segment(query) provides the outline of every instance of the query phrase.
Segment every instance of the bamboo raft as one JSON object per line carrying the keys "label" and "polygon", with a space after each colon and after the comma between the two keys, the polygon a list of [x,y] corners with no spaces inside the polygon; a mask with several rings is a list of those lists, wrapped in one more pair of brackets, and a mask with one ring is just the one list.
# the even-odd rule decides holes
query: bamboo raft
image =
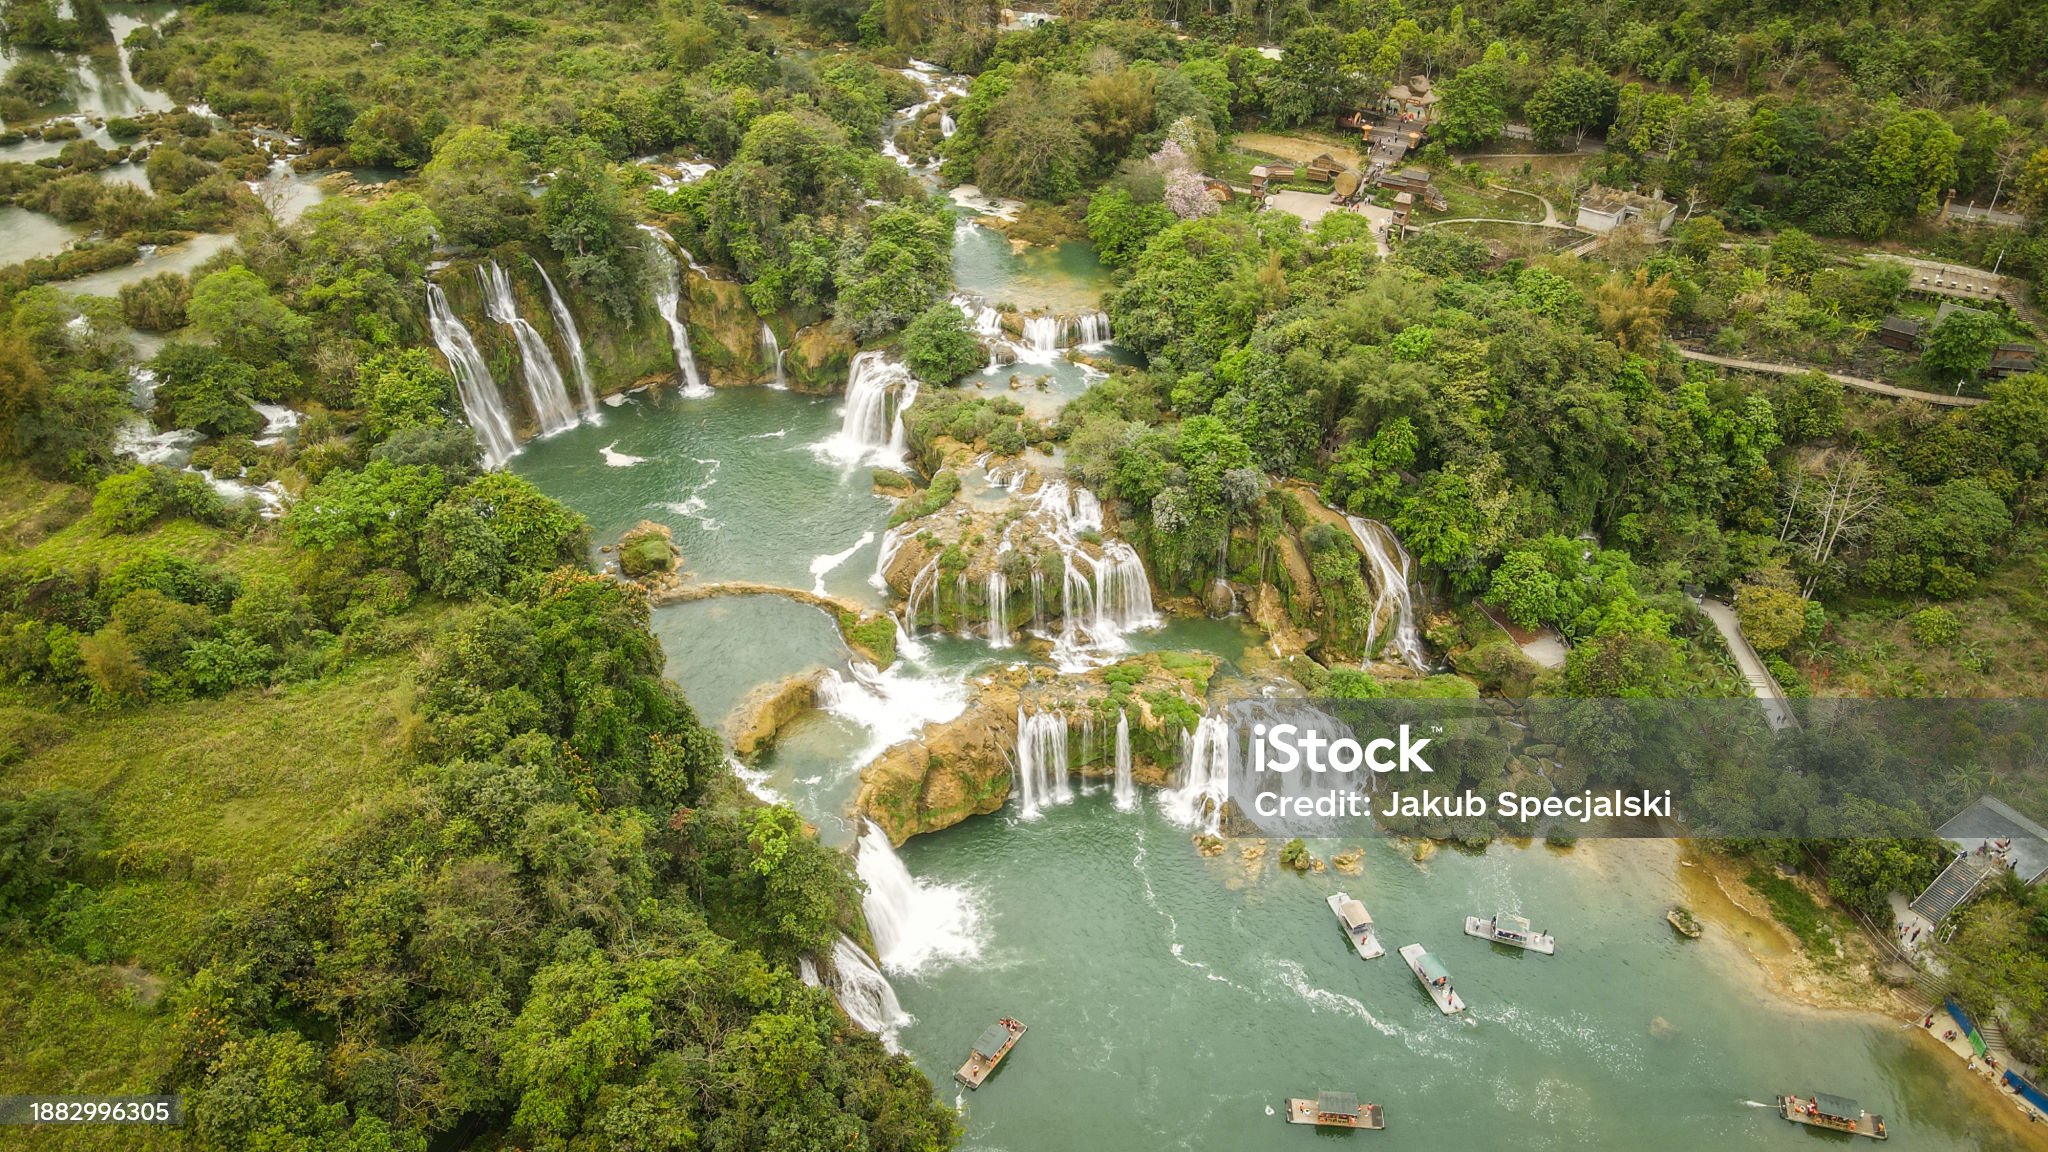
{"label": "bamboo raft", "polygon": [[1823,1130],[1863,1136],[1876,1140],[1885,1140],[1889,1138],[1882,1116],[1874,1115],[1864,1110],[1852,1099],[1817,1093],[1803,1099],[1796,1096],[1779,1095],[1775,1098],[1780,1116],[1789,1121]]}
{"label": "bamboo raft", "polygon": [[1452,987],[1447,969],[1420,944],[1416,943],[1400,948],[1400,954],[1442,1013],[1448,1015],[1463,1011],[1466,1005]]}
{"label": "bamboo raft", "polygon": [[1315,1099],[1289,1098],[1286,1118],[1289,1124],[1355,1129],[1379,1130],[1385,1127],[1381,1105],[1369,1103],[1361,1105],[1353,1094],[1319,1091]]}
{"label": "bamboo raft", "polygon": [[955,1074],[955,1079],[970,1090],[977,1089],[988,1079],[1026,1031],[1026,1026],[1012,1018],[1004,1017],[984,1030],[973,1046],[966,1061]]}
{"label": "bamboo raft", "polygon": [[1326,901],[1355,950],[1361,959],[1373,959],[1384,955],[1384,949],[1378,939],[1373,921],[1363,904],[1342,891],[1326,897]]}

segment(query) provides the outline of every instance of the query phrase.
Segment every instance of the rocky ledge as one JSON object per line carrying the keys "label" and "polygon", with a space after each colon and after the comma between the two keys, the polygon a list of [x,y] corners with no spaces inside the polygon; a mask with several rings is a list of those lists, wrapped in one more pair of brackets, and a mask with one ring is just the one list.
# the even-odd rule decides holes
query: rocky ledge
{"label": "rocky ledge", "polygon": [[1197,724],[1217,661],[1206,655],[1153,652],[1082,674],[1062,675],[1049,668],[1019,665],[974,680],[970,705],[955,719],[929,726],[915,739],[893,746],[863,770],[854,805],[898,845],[911,836],[948,827],[974,815],[996,812],[1009,799],[1013,785],[1021,716],[1056,714],[1064,719],[1067,760],[1075,774],[1108,781],[1115,775],[1115,734],[1120,714],[1128,720],[1134,782],[1154,787],[1168,786],[1181,758],[1181,737]]}

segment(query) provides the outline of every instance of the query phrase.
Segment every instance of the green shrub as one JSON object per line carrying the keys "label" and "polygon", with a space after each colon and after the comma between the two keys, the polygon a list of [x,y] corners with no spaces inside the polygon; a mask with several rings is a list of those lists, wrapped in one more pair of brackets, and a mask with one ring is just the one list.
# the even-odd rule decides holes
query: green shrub
{"label": "green shrub", "polygon": [[894,527],[932,514],[950,502],[958,490],[959,482],[957,475],[951,469],[942,469],[933,476],[930,483],[923,491],[899,504],[890,517],[889,526]]}
{"label": "green shrub", "polygon": [[1939,648],[1951,645],[1960,637],[1960,624],[1953,612],[1948,608],[1940,606],[1931,606],[1913,613],[1909,619],[1909,626],[1916,643],[1925,648]]}
{"label": "green shrub", "polygon": [[123,317],[132,327],[149,332],[167,332],[183,327],[187,322],[186,308],[190,298],[190,282],[181,272],[169,271],[122,286],[119,293]]}
{"label": "green shrub", "polygon": [[1279,855],[1279,861],[1282,866],[1298,872],[1307,872],[1313,865],[1314,857],[1307,849],[1304,841],[1298,837],[1286,842]]}

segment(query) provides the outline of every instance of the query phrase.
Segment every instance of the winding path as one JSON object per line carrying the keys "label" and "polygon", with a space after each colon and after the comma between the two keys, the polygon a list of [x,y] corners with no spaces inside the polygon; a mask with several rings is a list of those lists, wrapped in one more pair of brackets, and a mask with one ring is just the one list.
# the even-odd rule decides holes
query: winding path
{"label": "winding path", "polygon": [[1853,389],[1904,399],[1919,400],[1936,406],[1959,407],[1974,407],[1986,403],[1985,398],[1934,393],[1904,388],[1878,381],[1831,372],[1809,366],[1764,362],[1716,355],[1677,345],[1676,350],[1682,358],[1734,369],[1772,375],[1791,375],[1817,373]]}
{"label": "winding path", "polygon": [[1763,705],[1767,721],[1775,730],[1798,724],[1791,710],[1782,689],[1740,630],[1739,619],[1731,606],[1711,598],[1703,598],[1698,602],[1701,609],[1715,625],[1756,697]]}

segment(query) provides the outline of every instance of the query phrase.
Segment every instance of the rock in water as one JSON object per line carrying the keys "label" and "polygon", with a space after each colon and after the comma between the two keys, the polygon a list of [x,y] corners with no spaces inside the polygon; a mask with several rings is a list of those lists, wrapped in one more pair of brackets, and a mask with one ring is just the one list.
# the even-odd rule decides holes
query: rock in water
{"label": "rock in water", "polygon": [[677,555],[671,531],[667,526],[648,520],[644,520],[623,535],[619,543],[619,559],[621,572],[631,578],[638,579],[665,574],[675,569]]}

